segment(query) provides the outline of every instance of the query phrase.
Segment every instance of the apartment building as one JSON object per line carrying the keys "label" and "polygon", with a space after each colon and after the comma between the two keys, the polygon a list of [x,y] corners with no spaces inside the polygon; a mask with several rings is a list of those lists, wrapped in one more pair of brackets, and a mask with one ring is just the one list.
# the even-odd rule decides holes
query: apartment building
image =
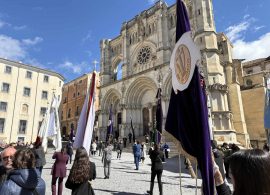
{"label": "apartment building", "polygon": [[0,86],[1,84],[0,93],[0,140],[8,143],[20,140],[26,143],[27,142],[35,141],[37,134],[45,113],[52,99],[54,93],[60,102],[62,97],[62,90],[64,78],[61,74],[22,63],[0,58]]}

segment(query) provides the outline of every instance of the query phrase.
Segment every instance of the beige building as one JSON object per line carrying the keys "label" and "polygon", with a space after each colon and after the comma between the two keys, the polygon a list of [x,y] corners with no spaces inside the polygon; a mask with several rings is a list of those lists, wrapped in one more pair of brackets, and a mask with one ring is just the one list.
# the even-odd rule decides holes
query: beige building
{"label": "beige building", "polygon": [[[110,105],[113,105],[113,122],[115,131],[120,137],[127,136],[131,130],[130,123],[130,117],[132,117],[136,137],[144,135],[150,131],[153,127],[155,119],[156,101],[155,97],[159,86],[162,88],[162,99],[164,122],[165,123],[172,85],[171,84],[171,72],[169,68],[170,59],[175,43],[176,9],[176,5],[169,6],[163,1],[157,1],[155,5],[143,11],[130,20],[123,22],[119,36],[109,39],[101,41],[100,46],[101,49],[100,72],[101,85],[100,90],[99,125],[99,134],[101,138],[105,139],[109,115],[109,111]],[[210,99],[209,107],[210,113],[209,118],[213,125],[212,130],[214,134],[214,138],[220,143],[225,142],[230,142],[239,143],[244,146],[249,145],[249,137],[247,131],[240,89],[240,85],[235,78],[235,69],[232,57],[232,45],[223,33],[217,33],[215,26],[213,14],[213,6],[211,0],[183,0],[186,4],[192,28],[193,38],[200,50],[202,55],[202,66],[199,68],[205,77],[207,88],[207,92]]]}
{"label": "beige building", "polygon": [[0,83],[1,87],[0,94],[0,139],[8,143],[20,140],[27,142],[35,141],[39,127],[43,118],[43,114],[45,113],[48,106],[51,102],[53,94],[54,92],[60,102],[62,95],[62,88],[64,80],[63,76],[55,72],[39,68],[21,63],[0,58]]}
{"label": "beige building", "polygon": [[[84,103],[88,88],[89,88],[91,81],[92,77],[92,73],[88,73],[81,76],[69,82],[64,84],[63,89],[62,99],[60,107],[60,116],[61,132],[62,136],[66,137],[66,139],[69,135],[72,128],[76,131],[80,114]],[[95,101],[95,110],[99,109],[98,108],[99,102],[99,97],[98,99],[99,93],[99,74],[97,71],[96,76],[96,80]],[[94,132],[93,137],[96,136]]]}
{"label": "beige building", "polygon": [[266,80],[269,76],[270,68],[270,57],[264,58],[246,62],[242,63],[242,60],[237,60],[235,64],[237,68],[237,73],[241,87],[241,94],[242,94],[244,110],[247,127],[248,132],[250,136],[251,143],[254,147],[258,147],[262,148],[263,145],[267,140],[266,132],[264,128],[264,110],[265,100],[266,84]]}

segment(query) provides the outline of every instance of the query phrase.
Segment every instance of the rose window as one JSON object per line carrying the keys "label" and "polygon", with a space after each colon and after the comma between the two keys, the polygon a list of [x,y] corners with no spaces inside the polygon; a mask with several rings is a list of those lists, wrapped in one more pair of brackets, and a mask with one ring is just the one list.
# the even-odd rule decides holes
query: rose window
{"label": "rose window", "polygon": [[139,52],[138,51],[137,62],[142,65],[143,64],[147,64],[149,62],[151,54],[151,48],[147,46],[146,46],[142,48],[141,48]]}

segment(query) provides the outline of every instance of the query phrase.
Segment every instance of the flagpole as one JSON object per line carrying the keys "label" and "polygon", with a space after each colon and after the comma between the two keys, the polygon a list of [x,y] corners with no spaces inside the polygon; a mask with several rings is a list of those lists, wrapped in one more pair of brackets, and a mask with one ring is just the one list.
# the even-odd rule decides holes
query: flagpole
{"label": "flagpole", "polygon": [[180,195],[182,195],[182,184],[181,171],[181,153],[180,151],[178,157],[179,155],[179,175],[180,177],[179,176],[180,180]]}

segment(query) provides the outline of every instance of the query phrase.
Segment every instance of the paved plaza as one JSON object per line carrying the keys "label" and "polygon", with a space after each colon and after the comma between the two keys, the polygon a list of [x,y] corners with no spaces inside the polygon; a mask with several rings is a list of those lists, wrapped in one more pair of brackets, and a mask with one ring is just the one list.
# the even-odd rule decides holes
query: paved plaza
{"label": "paved plaza", "polygon": [[[97,171],[97,178],[92,183],[94,190],[96,195],[137,195],[146,194],[146,190],[149,190],[150,182],[151,166],[150,168],[151,163],[149,157],[146,158],[144,164],[140,164],[139,170],[134,170],[135,166],[133,162],[133,155],[126,152],[122,153],[122,157],[120,161],[116,159],[116,152],[114,152],[112,162],[110,179],[104,179],[103,166],[101,160],[101,156],[90,156],[91,161],[95,162]],[[164,164],[164,169],[162,177],[163,186],[164,190],[164,195],[176,195],[180,194],[180,189],[178,157],[174,157],[168,159]],[[51,194],[51,168],[54,162],[52,158],[53,152],[50,148],[46,156],[47,164],[45,165],[42,176],[46,183],[46,193],[47,195]],[[196,188],[196,180],[191,178],[182,165],[182,194],[195,194]],[[156,179],[154,189],[154,195],[159,195],[157,180]],[[64,187],[63,194],[71,194],[70,190]],[[72,164],[67,164],[68,170],[67,174],[68,174]],[[201,186],[201,181],[202,180],[198,179],[198,186]],[[198,194],[200,194],[200,188],[198,188]],[[64,181],[66,181],[66,177]]]}

